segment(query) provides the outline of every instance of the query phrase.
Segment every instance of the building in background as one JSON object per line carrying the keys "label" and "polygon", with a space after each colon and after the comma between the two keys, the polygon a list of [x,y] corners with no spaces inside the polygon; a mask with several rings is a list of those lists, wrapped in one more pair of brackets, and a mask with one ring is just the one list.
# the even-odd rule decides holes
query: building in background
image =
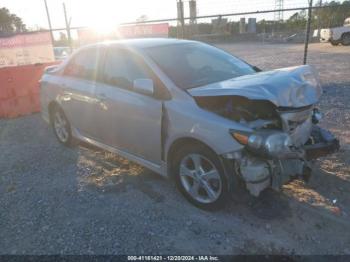
{"label": "building in background", "polygon": [[34,64],[39,63],[49,63],[55,60],[53,51],[53,47],[50,34],[49,32],[37,32],[35,33],[27,33],[17,34],[12,36],[0,38],[0,67],[14,66]]}

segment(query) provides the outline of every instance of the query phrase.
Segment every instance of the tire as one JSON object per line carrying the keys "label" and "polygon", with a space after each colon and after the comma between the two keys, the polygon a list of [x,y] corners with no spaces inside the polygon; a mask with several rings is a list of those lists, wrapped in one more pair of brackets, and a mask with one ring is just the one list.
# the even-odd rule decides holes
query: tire
{"label": "tire", "polygon": [[59,106],[55,106],[51,113],[51,122],[54,133],[56,137],[60,143],[66,146],[72,146],[75,144],[74,143],[71,131],[71,126],[64,112]]}
{"label": "tire", "polygon": [[332,46],[338,46],[339,44],[339,42],[337,41],[331,40],[330,42]]}
{"label": "tire", "polygon": [[216,154],[206,146],[199,144],[189,144],[178,150],[171,163],[171,172],[175,181],[176,186],[181,193],[190,203],[199,208],[212,211],[222,208],[228,201],[227,200],[229,196],[229,185],[224,166]]}
{"label": "tire", "polygon": [[342,35],[342,39],[341,41],[342,45],[346,46],[350,45],[350,33],[346,33]]}

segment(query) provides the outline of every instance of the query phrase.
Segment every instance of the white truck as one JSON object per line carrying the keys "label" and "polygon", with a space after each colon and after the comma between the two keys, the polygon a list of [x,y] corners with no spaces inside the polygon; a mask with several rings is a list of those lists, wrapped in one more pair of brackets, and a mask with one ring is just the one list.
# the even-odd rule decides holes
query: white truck
{"label": "white truck", "polygon": [[345,46],[350,45],[350,17],[344,20],[344,26],[327,29],[321,29],[320,36],[320,41],[323,42],[329,42],[333,45],[339,45],[340,43]]}

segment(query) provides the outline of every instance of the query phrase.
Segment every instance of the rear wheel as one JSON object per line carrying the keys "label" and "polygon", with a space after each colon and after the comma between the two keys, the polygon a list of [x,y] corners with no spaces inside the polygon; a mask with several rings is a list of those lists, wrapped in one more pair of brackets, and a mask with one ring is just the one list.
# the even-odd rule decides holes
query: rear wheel
{"label": "rear wheel", "polygon": [[346,46],[350,45],[350,33],[346,33],[342,35],[342,41],[341,39],[342,45]]}
{"label": "rear wheel", "polygon": [[55,135],[59,141],[61,143],[67,146],[71,146],[73,144],[73,140],[71,132],[71,126],[62,109],[57,106],[52,110],[51,117],[51,119],[54,132]]}
{"label": "rear wheel", "polygon": [[199,144],[194,144],[185,146],[178,151],[172,163],[174,176],[177,187],[179,190],[188,201],[197,207],[208,210],[213,210],[221,207],[225,204],[229,194],[228,183],[224,172],[224,168],[218,156],[208,148]]}

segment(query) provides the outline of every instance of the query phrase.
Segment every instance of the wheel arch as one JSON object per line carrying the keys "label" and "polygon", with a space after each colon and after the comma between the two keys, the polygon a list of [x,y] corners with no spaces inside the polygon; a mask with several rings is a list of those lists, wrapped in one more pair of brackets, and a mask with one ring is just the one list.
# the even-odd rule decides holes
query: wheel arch
{"label": "wheel arch", "polygon": [[70,123],[70,120],[67,115],[65,111],[59,101],[55,100],[52,100],[48,105],[48,109],[50,124],[52,124],[52,118],[53,110],[56,108],[60,109],[61,110],[62,110],[65,115],[65,116],[68,120]]}
{"label": "wheel arch", "polygon": [[48,104],[48,110],[50,123],[52,124],[52,118],[53,110],[56,108],[61,108],[61,107],[57,101],[54,100],[52,101]]}
{"label": "wheel arch", "polygon": [[170,179],[174,179],[174,175],[175,175],[172,171],[174,167],[172,163],[172,160],[176,154],[177,149],[186,144],[186,145],[191,144],[195,144],[203,146],[218,156],[220,162],[221,162],[225,177],[226,177],[227,181],[228,190],[234,190],[236,191],[242,186],[237,174],[235,174],[232,160],[221,157],[219,153],[212,147],[203,141],[196,138],[190,137],[181,137],[172,142],[172,143],[167,151],[166,157],[167,165],[167,172]]}
{"label": "wheel arch", "polygon": [[176,154],[177,150],[183,146],[185,145],[192,144],[194,145],[195,144],[204,146],[214,153],[217,154],[217,152],[211,147],[206,143],[196,138],[190,137],[180,137],[173,141],[169,147],[168,151],[167,149],[166,160],[169,171],[172,167],[172,160]]}

